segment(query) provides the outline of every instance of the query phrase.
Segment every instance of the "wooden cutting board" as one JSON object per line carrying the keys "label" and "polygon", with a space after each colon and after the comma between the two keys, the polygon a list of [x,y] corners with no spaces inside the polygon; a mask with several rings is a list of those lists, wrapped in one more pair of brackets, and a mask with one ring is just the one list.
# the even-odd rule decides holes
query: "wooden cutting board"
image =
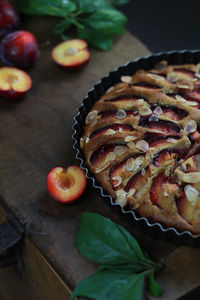
{"label": "wooden cutting board", "polygon": [[[50,269],[57,274],[62,282],[72,289],[84,278],[96,270],[97,266],[80,256],[74,246],[74,235],[79,225],[80,213],[88,211],[95,212],[108,217],[112,220],[119,223],[128,229],[149,254],[154,258],[166,258],[166,266],[160,274],[158,281],[164,287],[165,292],[161,299],[177,299],[200,285],[199,275],[200,259],[199,249],[185,241],[179,239],[174,236],[170,236],[155,230],[150,230],[143,226],[138,226],[133,220],[128,218],[108,204],[89,183],[84,194],[77,202],[65,206],[54,202],[48,195],[45,184],[47,174],[52,167],[59,166],[67,167],[72,164],[79,164],[75,157],[75,152],[73,148],[72,133],[73,118],[82,99],[95,82],[112,70],[129,60],[133,60],[139,56],[147,55],[149,51],[141,42],[127,32],[115,42],[113,49],[107,52],[91,49],[91,60],[85,68],[78,72],[70,73],[57,67],[51,60],[51,49],[60,41],[59,37],[53,35],[52,31],[55,23],[51,18],[30,18],[23,19],[23,28],[29,30],[35,34],[40,45],[41,56],[35,66],[28,71],[33,81],[33,86],[30,92],[21,100],[14,102],[0,99],[0,135],[1,139],[0,148],[0,197],[1,204],[14,214],[28,228],[36,233],[27,238],[49,265]],[[30,258],[32,262],[37,261],[33,253]],[[57,290],[61,289],[59,284]]]}

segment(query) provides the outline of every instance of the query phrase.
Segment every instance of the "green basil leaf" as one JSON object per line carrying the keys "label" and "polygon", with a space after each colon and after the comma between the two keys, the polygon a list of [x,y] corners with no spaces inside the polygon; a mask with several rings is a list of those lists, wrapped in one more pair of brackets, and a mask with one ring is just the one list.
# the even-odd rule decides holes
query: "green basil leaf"
{"label": "green basil leaf", "polygon": [[140,260],[144,258],[141,250],[134,238],[125,233],[125,229],[123,229],[118,225],[107,218],[106,218],[94,213],[83,213],[81,216],[81,225],[75,236],[75,245],[82,255],[89,259],[98,263],[107,264],[118,264],[129,263],[133,262],[136,263],[140,263]]}
{"label": "green basil leaf", "polygon": [[71,300],[76,296],[83,296],[99,300],[131,300],[135,299],[139,300],[142,299],[144,280],[144,273],[130,275],[120,272],[102,271],[98,271],[98,272],[85,279],[76,287],[71,296]]}
{"label": "green basil leaf", "polygon": [[55,33],[60,34],[61,34],[68,29],[70,29],[68,28],[72,25],[73,21],[72,19],[65,19],[56,24],[56,26],[54,30]]}
{"label": "green basil leaf", "polygon": [[104,8],[109,6],[110,5],[108,1],[106,0],[92,0],[94,1],[88,0],[78,0],[78,6],[80,11],[86,13],[91,13],[101,8]]}
{"label": "green basil leaf", "polygon": [[163,294],[163,290],[157,283],[154,278],[154,272],[152,271],[149,276],[148,278],[147,285],[147,289],[150,295],[154,297],[159,297]]}
{"label": "green basil leaf", "polygon": [[89,44],[93,46],[102,50],[111,50],[112,48],[112,37],[105,35],[98,31],[88,26],[84,26],[84,27],[78,30],[78,36],[79,38],[87,40]]}
{"label": "green basil leaf", "polygon": [[77,7],[75,3],[73,1],[69,0],[56,0],[58,1],[50,0],[18,0],[16,4],[19,11],[23,13],[34,15],[44,15],[63,16],[67,16],[68,13],[75,11]]}
{"label": "green basil leaf", "polygon": [[120,35],[123,33],[125,24],[126,24],[127,18],[120,12],[114,9],[115,8],[107,7],[109,8],[104,8],[100,9],[88,17],[84,19],[84,23],[106,35]]}

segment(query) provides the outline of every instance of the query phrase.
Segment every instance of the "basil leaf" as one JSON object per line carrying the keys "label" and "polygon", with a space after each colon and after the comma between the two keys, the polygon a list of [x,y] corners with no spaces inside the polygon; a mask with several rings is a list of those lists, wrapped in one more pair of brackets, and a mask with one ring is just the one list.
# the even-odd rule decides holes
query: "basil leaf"
{"label": "basil leaf", "polygon": [[147,285],[147,289],[150,295],[154,297],[159,297],[163,294],[163,290],[157,283],[154,278],[154,274],[153,269],[148,278]]}
{"label": "basil leaf", "polygon": [[80,11],[86,13],[91,13],[101,8],[104,8],[109,6],[110,5],[107,0],[92,0],[94,1],[88,0],[78,0],[78,4],[79,8]]}
{"label": "basil leaf", "polygon": [[65,19],[56,24],[56,26],[54,30],[55,33],[61,34],[65,31],[71,26],[73,22],[72,19]]}
{"label": "basil leaf", "polygon": [[142,299],[144,280],[144,273],[138,274],[129,275],[121,272],[102,271],[98,271],[98,272],[85,279],[76,287],[71,296],[71,300],[76,296],[83,296],[99,300],[131,300],[135,299],[139,300]]}
{"label": "basil leaf", "polygon": [[56,0],[58,1],[50,0],[18,0],[16,4],[19,11],[23,13],[34,15],[46,15],[61,16],[65,16],[69,13],[74,11],[77,8],[75,3],[73,1],[69,0]]}
{"label": "basil leaf", "polygon": [[78,36],[79,38],[87,40],[89,43],[89,44],[102,50],[111,50],[112,48],[112,37],[105,35],[98,31],[88,26],[84,26],[84,28],[78,30]]}
{"label": "basil leaf", "polygon": [[97,214],[93,213],[83,213],[81,216],[81,225],[75,236],[75,245],[82,255],[89,259],[98,263],[107,264],[120,264],[132,262],[136,263],[140,263],[140,260],[144,257],[142,252],[139,246],[133,237],[126,233],[125,234],[125,229],[108,219]]}
{"label": "basil leaf", "polygon": [[120,12],[114,9],[115,8],[107,7],[109,8],[104,8],[100,9],[88,17],[84,19],[84,23],[106,35],[120,35],[123,33],[125,24],[127,20],[127,18]]}

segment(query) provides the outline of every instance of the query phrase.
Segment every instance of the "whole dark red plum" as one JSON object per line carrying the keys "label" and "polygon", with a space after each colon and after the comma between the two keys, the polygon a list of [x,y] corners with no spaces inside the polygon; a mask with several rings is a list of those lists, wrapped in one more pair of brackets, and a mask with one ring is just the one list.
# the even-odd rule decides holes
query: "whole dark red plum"
{"label": "whole dark red plum", "polygon": [[3,0],[0,0],[0,38],[2,38],[4,36],[17,28],[20,22],[20,19],[18,14],[12,4],[7,1]]}
{"label": "whole dark red plum", "polygon": [[34,64],[37,59],[39,58],[40,54],[36,38],[33,34],[27,31],[16,31],[7,35],[1,40],[0,45],[0,58],[4,64],[21,68],[27,68]]}

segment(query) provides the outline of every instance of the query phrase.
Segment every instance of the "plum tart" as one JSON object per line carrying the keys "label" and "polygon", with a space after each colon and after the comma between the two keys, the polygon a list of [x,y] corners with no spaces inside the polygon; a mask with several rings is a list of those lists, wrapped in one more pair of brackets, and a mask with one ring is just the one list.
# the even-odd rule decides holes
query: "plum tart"
{"label": "plum tart", "polygon": [[168,227],[175,227],[181,232],[187,230],[193,233],[200,233],[200,129],[199,125],[200,119],[200,64],[168,65],[166,61],[161,61],[151,70],[138,70],[134,75],[121,75],[121,81],[108,89],[92,107],[86,117],[83,136],[80,140],[80,145],[82,149],[86,165],[105,191],[110,194],[115,202],[120,204],[124,207],[135,211],[141,216],[145,217],[154,222],[159,222]]}

